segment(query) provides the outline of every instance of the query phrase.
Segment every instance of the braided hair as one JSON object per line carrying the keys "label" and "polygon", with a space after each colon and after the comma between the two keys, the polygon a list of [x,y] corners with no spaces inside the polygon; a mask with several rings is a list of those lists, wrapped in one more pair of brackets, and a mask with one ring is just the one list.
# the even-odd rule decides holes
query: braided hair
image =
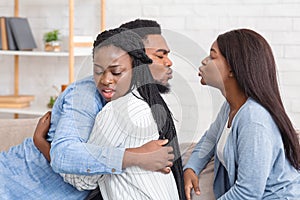
{"label": "braided hair", "polygon": [[174,151],[175,159],[171,168],[176,182],[180,199],[185,200],[182,163],[176,131],[171,112],[162,97],[149,69],[148,64],[152,64],[152,60],[146,55],[143,43],[141,37],[135,33],[127,29],[121,28],[117,28],[111,30],[105,31],[98,35],[94,44],[93,55],[96,50],[102,47],[112,45],[118,47],[127,52],[132,59],[133,77],[132,75],[131,86],[129,92],[136,88],[141,97],[136,97],[141,99],[147,103],[151,109],[151,112],[158,128],[159,134],[159,139],[167,139],[170,141],[168,145],[172,146]]}

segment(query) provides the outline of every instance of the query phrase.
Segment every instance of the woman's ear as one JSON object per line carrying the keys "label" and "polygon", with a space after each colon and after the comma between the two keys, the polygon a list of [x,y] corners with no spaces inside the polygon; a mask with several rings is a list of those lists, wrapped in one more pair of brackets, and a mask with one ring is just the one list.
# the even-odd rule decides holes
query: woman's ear
{"label": "woman's ear", "polygon": [[234,77],[234,74],[232,70],[230,68],[229,72],[229,76],[230,78]]}

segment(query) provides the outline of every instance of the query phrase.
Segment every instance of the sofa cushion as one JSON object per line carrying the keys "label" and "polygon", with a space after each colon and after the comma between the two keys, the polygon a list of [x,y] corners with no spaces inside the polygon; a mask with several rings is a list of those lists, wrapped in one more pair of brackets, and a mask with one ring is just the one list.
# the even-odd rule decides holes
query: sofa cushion
{"label": "sofa cushion", "polygon": [[5,151],[9,149],[9,147],[22,143],[25,138],[33,136],[36,125],[38,122],[39,118],[35,118],[33,119],[1,119],[0,122],[0,151]]}

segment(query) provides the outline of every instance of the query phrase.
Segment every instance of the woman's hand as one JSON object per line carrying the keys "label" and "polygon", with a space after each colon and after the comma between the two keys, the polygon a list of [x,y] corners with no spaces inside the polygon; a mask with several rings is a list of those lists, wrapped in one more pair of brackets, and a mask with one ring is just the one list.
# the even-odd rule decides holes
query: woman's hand
{"label": "woman's hand", "polygon": [[199,196],[200,194],[199,181],[198,177],[192,169],[189,168],[184,171],[184,179],[185,189],[185,193],[187,200],[191,200],[191,194],[193,188],[195,192],[195,194]]}

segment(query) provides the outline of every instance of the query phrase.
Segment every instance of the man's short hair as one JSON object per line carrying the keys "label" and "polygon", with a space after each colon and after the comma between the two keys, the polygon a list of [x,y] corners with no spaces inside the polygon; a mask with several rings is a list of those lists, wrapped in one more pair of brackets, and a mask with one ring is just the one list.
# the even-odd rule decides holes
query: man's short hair
{"label": "man's short hair", "polygon": [[147,35],[156,34],[161,35],[161,28],[159,24],[156,21],[152,20],[140,19],[136,19],[136,20],[125,23],[120,26],[120,28],[124,28],[129,29],[139,35],[142,39],[146,39]]}

